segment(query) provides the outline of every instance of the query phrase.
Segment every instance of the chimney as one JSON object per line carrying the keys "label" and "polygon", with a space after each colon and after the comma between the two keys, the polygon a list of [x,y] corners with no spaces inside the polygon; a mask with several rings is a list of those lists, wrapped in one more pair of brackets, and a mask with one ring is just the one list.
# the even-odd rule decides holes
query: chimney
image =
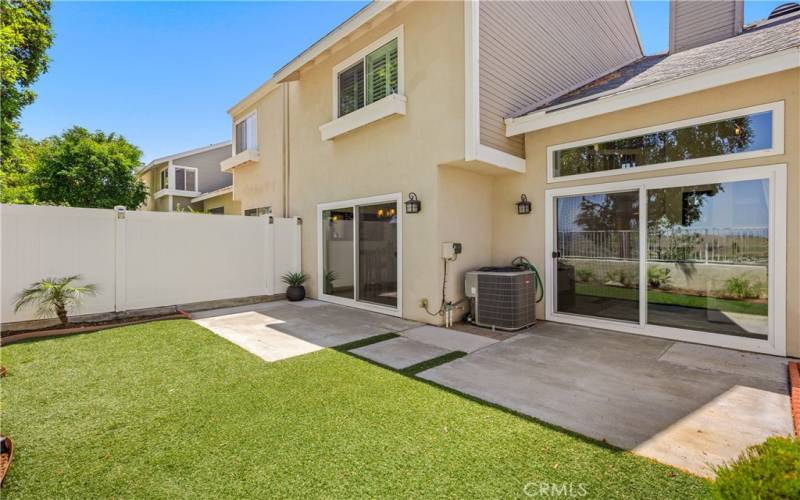
{"label": "chimney", "polygon": [[741,33],[743,28],[743,0],[670,0],[669,53],[675,53],[735,36]]}

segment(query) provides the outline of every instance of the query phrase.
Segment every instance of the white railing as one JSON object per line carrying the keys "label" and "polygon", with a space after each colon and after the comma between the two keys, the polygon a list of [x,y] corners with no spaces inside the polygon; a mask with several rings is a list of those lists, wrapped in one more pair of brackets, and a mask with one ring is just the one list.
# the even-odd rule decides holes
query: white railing
{"label": "white railing", "polygon": [[[648,261],[740,264],[751,265],[764,265],[768,259],[768,226],[758,227],[697,229],[671,229],[667,231],[650,231],[648,238]],[[564,258],[627,260],[638,258],[639,230],[600,230],[598,231],[559,231],[557,235],[558,250]]]}

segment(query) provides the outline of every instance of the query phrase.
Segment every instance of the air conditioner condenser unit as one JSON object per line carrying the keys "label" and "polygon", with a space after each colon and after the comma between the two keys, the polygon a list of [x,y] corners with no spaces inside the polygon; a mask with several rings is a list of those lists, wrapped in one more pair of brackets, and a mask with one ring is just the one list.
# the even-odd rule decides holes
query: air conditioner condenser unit
{"label": "air conditioner condenser unit", "polygon": [[474,323],[480,326],[512,331],[521,329],[532,325],[536,323],[535,306],[537,289],[533,270],[523,270],[518,267],[485,267],[475,271],[467,272],[465,276],[465,289],[467,297],[471,298]]}

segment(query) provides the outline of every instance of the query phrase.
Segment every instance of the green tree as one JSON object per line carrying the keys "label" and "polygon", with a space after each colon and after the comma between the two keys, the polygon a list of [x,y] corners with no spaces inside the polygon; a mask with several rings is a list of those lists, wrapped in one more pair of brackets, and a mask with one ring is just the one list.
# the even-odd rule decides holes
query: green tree
{"label": "green tree", "polygon": [[139,166],[142,152],[123,137],[113,133],[107,134],[100,131],[90,132],[84,128],[76,126],[64,132],[63,136],[55,136],[42,140],[37,157],[37,164],[32,176],[35,199],[40,202],[79,207],[112,208],[118,204],[134,209],[144,202],[148,192],[145,186],[135,175],[135,169]]}
{"label": "green tree", "polygon": [[12,144],[11,154],[4,159],[2,169],[0,169],[0,203],[31,204],[36,202],[32,177],[36,164],[36,157],[40,145],[34,140],[26,136],[19,136]]}
{"label": "green tree", "polygon": [[0,103],[0,159],[5,165],[5,160],[10,156],[18,127],[18,119],[23,108],[32,103],[37,95],[29,88],[47,69],[49,60],[45,52],[52,45],[53,35],[49,13],[51,5],[50,0],[0,0]]}

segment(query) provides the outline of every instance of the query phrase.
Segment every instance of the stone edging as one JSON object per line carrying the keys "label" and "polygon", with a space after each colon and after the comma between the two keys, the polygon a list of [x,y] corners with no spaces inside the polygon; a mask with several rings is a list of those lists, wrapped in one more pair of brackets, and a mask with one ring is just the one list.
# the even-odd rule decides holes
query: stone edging
{"label": "stone edging", "polygon": [[790,400],[794,426],[796,436],[800,437],[800,362],[796,362],[790,361],[788,364],[790,392]]}
{"label": "stone edging", "polygon": [[114,328],[121,327],[150,322],[174,319],[191,319],[189,314],[181,309],[177,312],[169,315],[128,321],[121,321],[117,323],[110,323],[99,325],[79,326],[67,328],[35,331],[18,334],[12,334],[0,338],[0,345],[5,346],[17,342],[34,338],[53,337],[83,333],[87,333]]}

